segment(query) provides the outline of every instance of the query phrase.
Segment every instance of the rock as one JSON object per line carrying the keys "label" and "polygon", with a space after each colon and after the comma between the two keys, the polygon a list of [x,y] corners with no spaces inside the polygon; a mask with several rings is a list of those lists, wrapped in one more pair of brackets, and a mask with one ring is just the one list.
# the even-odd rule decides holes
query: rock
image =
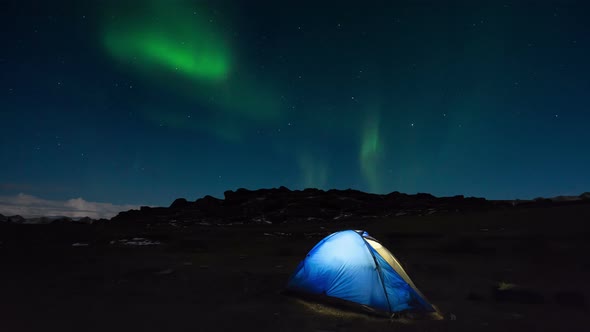
{"label": "rock", "polygon": [[53,224],[70,224],[72,223],[72,219],[68,217],[62,217],[55,219],[50,223]]}
{"label": "rock", "polygon": [[91,224],[95,221],[94,220],[88,217],[84,217],[80,219],[79,218],[76,222],[78,223],[87,224]]}
{"label": "rock", "polygon": [[220,207],[223,201],[214,197],[208,195],[200,199],[196,200],[194,206],[200,209],[208,210],[208,209]]}
{"label": "rock", "polygon": [[14,223],[21,224],[26,222],[26,219],[23,217],[19,215],[16,215],[8,217],[8,222]]}
{"label": "rock", "polygon": [[512,284],[504,283],[500,283],[497,287],[493,287],[492,293],[495,300],[501,302],[519,303],[528,304],[535,304],[542,303],[544,299],[541,294],[530,289],[528,289]]}
{"label": "rock", "polygon": [[184,198],[177,198],[170,206],[169,208],[172,209],[179,209],[186,208],[188,205],[189,207],[189,202]]}
{"label": "rock", "polygon": [[416,199],[421,200],[431,200],[436,198],[436,197],[428,193],[417,193],[415,196]]}
{"label": "rock", "polygon": [[292,191],[286,187],[282,186],[275,190],[279,193],[284,193],[282,194],[289,193]]}
{"label": "rock", "polygon": [[248,200],[249,197],[251,192],[248,190],[244,188],[240,188],[235,191],[236,192],[229,190],[224,192],[224,198],[226,203],[229,204],[239,204],[244,202]]}
{"label": "rock", "polygon": [[183,198],[176,199],[168,208],[142,207],[138,210],[132,210],[119,213],[112,221],[121,223],[168,224],[173,220],[175,226],[185,226],[190,224],[233,225],[252,223],[282,223],[311,221],[316,222],[341,222],[342,217],[355,218],[390,216],[404,212],[411,215],[427,214],[436,212],[488,208],[493,204],[481,198],[465,198],[461,195],[453,197],[439,198],[427,193],[419,193],[415,195],[409,195],[397,192],[382,195],[367,193],[352,189],[341,190],[333,189],[327,191],[311,188],[293,191],[285,187],[251,190],[241,188],[224,192],[224,199],[206,196],[191,203]]}

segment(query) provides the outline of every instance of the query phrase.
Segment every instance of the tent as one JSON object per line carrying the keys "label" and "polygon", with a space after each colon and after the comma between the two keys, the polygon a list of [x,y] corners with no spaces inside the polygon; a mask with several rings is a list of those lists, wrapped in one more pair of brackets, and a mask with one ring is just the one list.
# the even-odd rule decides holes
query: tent
{"label": "tent", "polygon": [[316,295],[328,299],[337,299],[362,305],[377,312],[384,312],[390,314],[409,311],[416,312],[436,312],[435,308],[430,304],[416,287],[394,256],[382,245],[365,231],[351,230],[346,230],[334,233],[326,237],[313,247],[304,260],[300,262],[287,284],[287,291],[304,295]]}

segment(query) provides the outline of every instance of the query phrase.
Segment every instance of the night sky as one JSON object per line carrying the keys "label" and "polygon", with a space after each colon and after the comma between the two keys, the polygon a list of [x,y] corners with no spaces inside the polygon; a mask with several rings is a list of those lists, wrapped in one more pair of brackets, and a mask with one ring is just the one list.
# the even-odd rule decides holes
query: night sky
{"label": "night sky", "polygon": [[20,193],[47,200],[64,201],[75,198],[104,203],[167,206],[178,196],[193,200],[208,194],[221,198],[225,190],[243,187],[253,189],[273,187],[339,189],[352,188],[376,193],[401,192],[428,192],[440,197],[459,194],[497,199],[546,197],[590,191],[590,4],[584,1],[470,1],[466,2],[426,1],[337,1],[41,1],[2,1],[0,5],[1,48],[0,57],[0,196],[11,197]]}

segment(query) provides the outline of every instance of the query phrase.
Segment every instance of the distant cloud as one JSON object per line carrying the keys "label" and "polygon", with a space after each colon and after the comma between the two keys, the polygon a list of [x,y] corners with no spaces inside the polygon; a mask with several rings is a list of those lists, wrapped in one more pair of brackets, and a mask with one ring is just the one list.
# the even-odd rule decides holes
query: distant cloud
{"label": "distant cloud", "polygon": [[20,215],[24,217],[57,216],[78,217],[89,217],[94,219],[105,218],[110,218],[122,211],[126,211],[132,209],[137,209],[140,207],[133,205],[114,205],[110,203],[89,202],[81,198],[70,199],[65,201],[47,200],[21,193],[13,196],[0,196],[0,213],[7,216],[16,215]]}

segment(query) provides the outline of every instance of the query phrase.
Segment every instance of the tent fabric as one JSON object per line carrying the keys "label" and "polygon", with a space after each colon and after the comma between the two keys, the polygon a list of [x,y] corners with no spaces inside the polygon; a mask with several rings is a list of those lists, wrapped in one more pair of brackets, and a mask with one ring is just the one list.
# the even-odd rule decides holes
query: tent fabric
{"label": "tent fabric", "polygon": [[416,288],[403,269],[387,249],[363,231],[346,230],[329,235],[312,248],[304,260],[300,262],[287,284],[287,290],[328,296],[357,303],[390,313],[405,311],[415,311],[432,312],[436,310],[427,302],[423,296]]}

